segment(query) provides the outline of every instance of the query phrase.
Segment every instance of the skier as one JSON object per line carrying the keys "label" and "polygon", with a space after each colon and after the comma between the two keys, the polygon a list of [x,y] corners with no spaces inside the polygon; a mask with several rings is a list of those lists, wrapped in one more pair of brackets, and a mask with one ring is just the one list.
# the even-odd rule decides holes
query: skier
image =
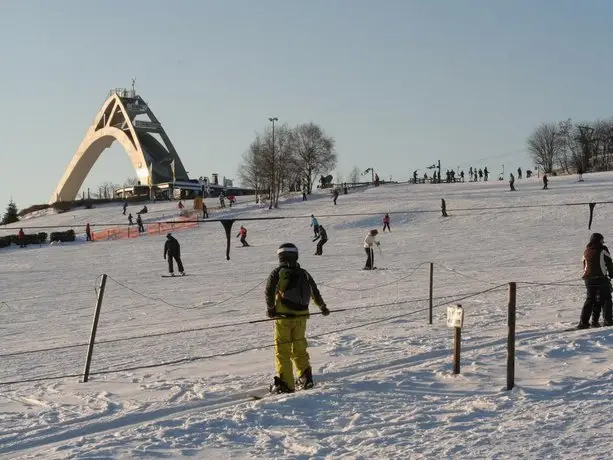
{"label": "skier", "polygon": [[173,266],[173,259],[176,260],[178,269],[181,275],[184,276],[185,274],[183,265],[181,260],[180,253],[180,245],[178,241],[169,233],[166,236],[167,239],[164,246],[164,259],[167,259],[168,263],[168,268],[170,276],[175,276]]}
{"label": "skier", "polygon": [[136,222],[137,222],[139,234],[145,232],[145,229],[143,223],[142,218],[140,214],[139,215],[138,213]]}
{"label": "skier", "polygon": [[25,240],[25,234],[22,227],[19,231],[18,234],[18,239],[20,247],[20,248],[24,248],[26,247]]}
{"label": "skier", "polygon": [[383,219],[383,230],[381,231],[385,232],[386,227],[391,233],[390,222],[390,217],[388,213],[386,213]]}
{"label": "skier", "polygon": [[448,217],[448,215],[446,211],[446,203],[445,199],[442,198],[441,201],[441,208],[442,216],[444,217]]}
{"label": "skier", "polygon": [[240,242],[242,243],[242,247],[248,247],[249,245],[246,240],[247,232],[246,228],[245,227],[241,225],[240,228],[238,235],[237,233],[237,238],[240,237]]}
{"label": "skier", "polygon": [[91,232],[90,224],[88,223],[87,222],[85,230],[86,236],[86,241],[92,241]]}
{"label": "skier", "polygon": [[591,327],[599,327],[599,320],[601,309],[603,314],[604,326],[613,326],[613,311],[611,293],[611,285],[609,279],[613,274],[613,263],[608,249],[604,244],[604,238],[602,234],[598,233],[593,233],[590,238],[583,255],[583,265],[584,273],[582,277],[584,280],[587,292],[585,302],[582,309],[578,329],[585,329]]}
{"label": "skier", "polygon": [[[269,275],[265,291],[268,318],[276,318],[274,325],[275,361],[276,375],[270,389],[270,393],[291,393],[297,389],[308,389],[313,387],[313,378],[309,355],[307,351],[307,342],[305,337],[307,322],[309,315],[309,304],[311,297],[320,309],[322,314],[326,316],[330,313],[321,295],[315,282],[308,272],[300,267],[298,263],[298,249],[293,243],[283,243],[277,251],[279,265]],[[299,377],[294,381],[294,366]]]}
{"label": "skier", "polygon": [[380,242],[375,240],[375,238],[378,233],[378,229],[373,229],[369,231],[369,232],[364,241],[364,249],[367,255],[367,259],[363,270],[370,270],[375,269],[374,264],[374,253],[373,244],[380,245]]}
{"label": "skier", "polygon": [[311,225],[309,226],[313,227],[314,235],[315,237],[318,236],[319,232],[319,227],[318,220],[313,216],[315,215],[311,214]]}
{"label": "skier", "polygon": [[319,241],[317,245],[315,254],[313,255],[323,255],[322,251],[323,249],[324,244],[328,241],[327,234],[327,233],[323,226],[319,226],[319,234],[313,239],[313,243],[319,239]]}
{"label": "skier", "polygon": [[518,167],[517,170],[517,175],[518,179],[522,179],[522,171],[521,167]]}
{"label": "skier", "polygon": [[546,174],[544,174],[543,177],[543,190],[548,189],[548,178]]}

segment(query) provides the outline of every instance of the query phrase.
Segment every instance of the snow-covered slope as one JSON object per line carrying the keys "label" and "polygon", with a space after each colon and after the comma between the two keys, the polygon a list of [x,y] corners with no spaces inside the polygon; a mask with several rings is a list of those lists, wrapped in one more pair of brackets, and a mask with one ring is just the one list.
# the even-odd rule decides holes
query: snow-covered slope
{"label": "snow-covered slope", "polygon": [[[612,446],[609,397],[613,391],[613,329],[560,332],[577,322],[584,295],[580,258],[588,236],[589,206],[550,206],[609,200],[613,173],[587,175],[581,184],[572,177],[551,178],[549,191],[536,179],[516,181],[518,192],[509,192],[507,182],[385,186],[339,197],[336,207],[326,194],[305,202],[293,200],[270,212],[247,203],[219,214],[228,217],[293,217],[281,220],[236,221],[247,227],[250,248],[237,248],[238,240],[233,241],[230,261],[225,260],[225,232],[217,221],[178,234],[188,278],[161,279],[166,269],[162,255],[163,237],[55,246],[0,249],[0,457],[7,458],[407,458],[609,458]],[[269,385],[273,377],[272,324],[265,320],[264,282],[276,263],[276,249],[282,242],[293,242],[301,249],[300,263],[314,276],[332,313],[329,317],[311,316],[308,333],[316,387],[309,391],[251,402],[244,397],[249,390]],[[517,336],[516,389],[505,392],[507,282],[517,282]],[[40,226],[122,222],[121,210],[116,205],[30,219]],[[89,383],[80,383],[96,298],[95,288],[102,272],[108,275]],[[452,331],[445,326],[446,306],[459,302],[465,309],[461,375],[452,375]],[[377,267],[388,269],[364,272],[362,242],[369,228],[380,228],[384,212],[392,212],[391,233],[380,234],[382,254],[375,253]],[[315,256],[309,217],[313,212],[330,235],[322,257]],[[591,229],[609,237],[613,222],[608,205],[598,204]],[[428,325],[427,305],[429,262],[434,262],[434,325]],[[177,203],[151,205],[152,212],[174,214]],[[449,218],[440,217],[440,198],[446,198]]]}

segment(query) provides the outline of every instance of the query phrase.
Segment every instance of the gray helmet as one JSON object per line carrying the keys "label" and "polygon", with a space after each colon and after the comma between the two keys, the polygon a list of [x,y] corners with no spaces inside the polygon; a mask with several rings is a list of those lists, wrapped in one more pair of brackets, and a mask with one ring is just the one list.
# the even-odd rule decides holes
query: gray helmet
{"label": "gray helmet", "polygon": [[278,247],[277,254],[280,261],[296,261],[299,255],[298,248],[292,243],[285,243]]}

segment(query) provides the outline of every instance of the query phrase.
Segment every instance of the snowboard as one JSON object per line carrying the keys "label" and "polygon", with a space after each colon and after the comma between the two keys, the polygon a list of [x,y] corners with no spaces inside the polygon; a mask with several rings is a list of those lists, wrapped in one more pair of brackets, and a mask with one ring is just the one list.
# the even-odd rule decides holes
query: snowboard
{"label": "snowboard", "polygon": [[181,278],[187,276],[189,276],[189,274],[179,275],[172,276],[172,275],[167,274],[165,275],[161,275],[162,278]]}

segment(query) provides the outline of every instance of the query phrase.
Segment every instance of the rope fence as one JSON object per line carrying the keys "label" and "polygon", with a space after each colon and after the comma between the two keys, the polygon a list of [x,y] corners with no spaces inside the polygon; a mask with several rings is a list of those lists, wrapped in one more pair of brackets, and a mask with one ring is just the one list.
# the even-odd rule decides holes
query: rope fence
{"label": "rope fence", "polygon": [[[427,297],[403,299],[393,302],[378,303],[332,309],[330,313],[412,305],[429,301],[429,306],[376,319],[372,319],[352,325],[313,335],[307,338],[314,339],[367,327],[408,317],[424,312],[436,309],[487,294],[506,290],[508,283],[498,284],[493,281],[478,278],[443,264],[437,264],[444,270],[458,276],[491,286],[479,291],[436,296],[431,295]],[[105,369],[89,372],[89,375],[102,375],[177,365],[203,360],[225,357],[274,347],[275,343],[267,343],[208,355],[186,357],[155,363]],[[154,333],[149,333],[95,341],[95,345],[110,344],[227,328],[234,328],[275,321],[275,317],[263,319],[249,320]],[[88,343],[79,343],[0,354],[0,358],[14,358],[20,356],[81,348],[89,346],[93,349],[93,342]],[[519,281],[512,285],[522,285],[528,288],[543,287],[580,287],[579,280],[574,274],[549,282]],[[392,281],[385,282],[366,289],[351,289],[333,285],[325,285],[325,287],[335,290],[361,292],[389,286],[389,285],[406,281],[413,276],[418,269],[432,263],[422,262],[411,268],[408,273]],[[30,378],[0,381],[0,386],[51,380],[58,380],[83,377],[84,373],[71,373],[69,374],[43,375]],[[145,299],[164,304],[173,308],[186,309],[199,308],[174,304],[162,298],[149,295],[131,287],[127,283],[119,281],[112,277],[108,277],[116,285]],[[227,298],[214,304],[215,306],[244,297],[263,285],[264,279],[241,293]],[[102,277],[104,286],[107,275],[100,275],[96,280],[94,289],[101,305],[104,289],[98,290],[98,280]],[[10,299],[11,302],[30,300],[51,296],[27,296],[21,299]],[[88,289],[61,293],[65,295],[92,291]],[[4,306],[11,307],[6,301],[0,301],[0,309]],[[311,317],[322,313],[311,313]],[[434,304],[435,300],[440,302]]]}

